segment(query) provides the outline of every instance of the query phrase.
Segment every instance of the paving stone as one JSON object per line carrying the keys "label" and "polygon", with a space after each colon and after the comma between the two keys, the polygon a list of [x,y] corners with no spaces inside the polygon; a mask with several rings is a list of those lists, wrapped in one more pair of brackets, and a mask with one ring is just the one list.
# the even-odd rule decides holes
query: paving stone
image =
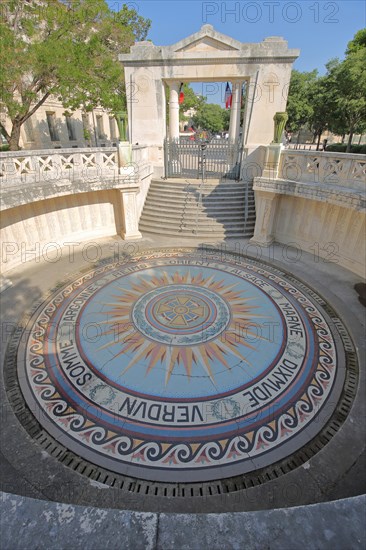
{"label": "paving stone", "polygon": [[3,494],[1,505],[2,510],[1,535],[1,547],[8,550],[27,550],[31,548],[39,550],[60,550],[72,548],[76,550],[87,548],[91,550],[99,550],[103,548],[120,549],[152,550],[155,546],[157,530],[157,514],[109,510],[73,506],[68,504],[54,503],[19,497],[15,495]]}
{"label": "paving stone", "polygon": [[365,541],[365,497],[303,507],[239,514],[177,515],[160,514],[157,549],[164,550],[175,548],[181,550],[194,550],[204,548],[215,550],[264,550],[304,550],[302,548],[342,550],[346,548],[362,548]]}

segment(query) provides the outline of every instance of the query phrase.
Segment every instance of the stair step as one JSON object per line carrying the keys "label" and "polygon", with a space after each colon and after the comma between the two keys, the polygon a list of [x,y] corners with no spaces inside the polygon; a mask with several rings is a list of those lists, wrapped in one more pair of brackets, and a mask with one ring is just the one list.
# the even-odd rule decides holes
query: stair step
{"label": "stair step", "polygon": [[[164,235],[177,236],[191,235],[196,237],[213,236],[238,235],[249,236],[253,236],[254,232],[253,228],[237,228],[234,230],[210,231],[197,231],[193,229],[188,229],[180,228],[182,229],[173,230],[168,228],[164,231]],[[142,233],[150,233],[161,234],[159,228],[148,226],[144,226],[139,228]]]}
{"label": "stair step", "polygon": [[139,225],[139,230],[153,230],[162,234],[168,231],[177,235],[182,232],[196,232],[197,234],[224,233],[229,233],[234,232],[236,233],[245,231],[249,232],[253,232],[254,228],[254,224],[234,224],[229,226],[215,225],[202,226],[196,227],[195,225],[175,224],[177,225],[169,224],[159,224],[146,222]]}
{"label": "stair step", "polygon": [[[182,198],[181,200],[177,200],[171,197],[166,196],[164,197],[147,195],[146,199],[145,204],[152,202],[159,204],[165,203],[170,204],[175,207],[177,206],[180,207],[186,205],[192,207],[197,207],[198,204],[202,204],[202,206],[209,208],[229,208],[231,205],[242,206],[244,209],[245,201],[243,198],[237,199],[233,198],[229,198],[217,200],[203,198],[202,203],[192,198],[185,200]],[[247,205],[255,206],[255,201],[249,201]]]}
{"label": "stair step", "polygon": [[234,198],[229,198],[217,200],[209,200],[203,197],[201,201],[194,198],[178,199],[170,197],[164,197],[148,195],[145,201],[147,204],[151,201],[160,203],[163,202],[169,203],[173,205],[184,206],[184,205],[192,207],[201,206],[209,208],[217,208],[224,207],[226,210],[230,205],[243,206],[247,204],[251,206],[255,206],[255,201],[247,201],[243,198],[236,199]]}
{"label": "stair step", "polygon": [[176,237],[196,238],[215,240],[229,238],[249,238],[253,236],[256,216],[255,205],[255,198],[252,187],[247,188],[241,183],[230,182],[224,183],[200,183],[198,179],[196,182],[152,180],[140,220],[139,229],[144,233],[158,234]]}
{"label": "stair step", "polygon": [[248,216],[246,219],[245,216],[241,216],[221,218],[207,218],[201,217],[196,218],[193,216],[191,217],[187,216],[175,217],[164,214],[160,216],[156,216],[143,214],[140,219],[140,223],[147,222],[156,223],[163,222],[169,224],[182,225],[180,224],[196,225],[197,223],[200,225],[212,225],[219,224],[224,225],[249,222],[255,222],[255,216]]}
{"label": "stair step", "polygon": [[182,192],[189,190],[202,190],[203,192],[210,193],[221,192],[223,193],[233,191],[247,191],[254,192],[252,187],[247,188],[246,186],[241,184],[235,185],[218,185],[214,186],[203,184],[192,184],[188,183],[177,185],[172,185],[168,183],[160,183],[151,182],[150,187],[152,189],[160,189],[164,190],[169,189],[173,191]]}
{"label": "stair step", "polygon": [[150,203],[144,207],[142,215],[148,214],[159,217],[163,213],[175,217],[180,216],[197,217],[195,216],[203,217],[216,218],[223,217],[227,218],[240,216],[244,218],[246,214],[254,216],[256,215],[256,211],[254,207],[249,207],[246,209],[242,206],[237,206],[225,209],[221,207],[213,208],[203,208],[196,206],[192,207],[186,206],[179,207],[171,205],[155,204]]}
{"label": "stair step", "polygon": [[166,229],[171,229],[175,231],[185,228],[191,230],[196,230],[200,232],[209,231],[216,231],[229,230],[239,228],[246,226],[254,227],[254,222],[249,221],[246,223],[242,221],[228,224],[216,223],[197,224],[193,222],[172,222],[162,221],[158,224],[153,220],[142,220],[139,225],[142,227],[147,226],[153,226],[160,227],[163,232]]}
{"label": "stair step", "polygon": [[154,180],[150,183],[150,187],[158,189],[175,189],[178,191],[184,189],[203,189],[209,191],[226,191],[230,189],[235,190],[242,190],[246,189],[253,190],[253,186],[251,184],[248,188],[244,183],[221,183],[217,185],[212,185],[198,181],[193,183],[194,182],[188,182],[180,183],[175,185],[162,181],[154,181]]}
{"label": "stair step", "polygon": [[223,198],[241,198],[246,199],[255,200],[254,194],[246,194],[242,192],[215,193],[199,193],[199,191],[190,191],[178,193],[174,192],[170,190],[157,190],[149,189],[148,195],[160,196],[164,196],[173,197],[178,199],[187,198],[193,198],[197,200],[200,197],[207,199],[216,200],[220,200]]}
{"label": "stair step", "polygon": [[[164,187],[175,187],[178,189],[182,187],[187,187],[187,185],[193,187],[205,187],[209,189],[214,189],[230,187],[238,187],[242,188],[247,187],[245,183],[241,181],[237,182],[231,180],[219,182],[218,181],[214,182],[210,179],[207,180],[202,183],[202,180],[198,179],[191,179],[187,178],[182,181],[158,179],[151,179],[151,185],[156,185]],[[249,185],[250,189],[253,185]]]}
{"label": "stair step", "polygon": [[155,183],[151,182],[150,187],[152,189],[160,189],[164,190],[169,189],[173,191],[180,192],[184,192],[188,190],[202,190],[202,192],[208,193],[223,192],[221,193],[232,192],[243,192],[247,191],[249,192],[253,192],[252,187],[248,188],[243,185],[228,185],[224,186],[222,185],[218,186],[214,186],[195,184],[185,184],[174,186],[169,184],[159,183]]}
{"label": "stair step", "polygon": [[213,226],[228,227],[236,225],[255,224],[255,218],[250,219],[246,219],[243,217],[232,220],[230,219],[225,221],[218,219],[205,219],[197,221],[193,218],[166,218],[163,216],[159,217],[141,217],[139,224],[147,223],[161,225],[170,225],[179,226],[183,224],[189,225],[200,226],[198,227],[207,226]]}
{"label": "stair step", "polygon": [[[223,240],[227,238],[251,238],[253,235],[253,231],[231,232],[225,232],[199,233],[187,232],[183,231],[178,233],[177,232],[165,231],[164,236],[174,237],[191,238],[196,239],[219,240]],[[141,228],[142,234],[156,234],[161,235],[161,232],[152,228]]]}
{"label": "stair step", "polygon": [[254,197],[247,197],[243,194],[233,194],[207,195],[204,194],[200,195],[197,193],[189,193],[175,194],[168,191],[164,192],[160,192],[154,191],[149,190],[148,196],[152,198],[167,198],[171,200],[180,201],[180,202],[190,200],[196,202],[201,199],[202,201],[209,202],[214,202],[231,200],[244,201],[247,199],[253,201],[254,201]]}
{"label": "stair step", "polygon": [[[218,208],[216,209],[208,209],[196,207],[197,208],[185,208],[181,210],[179,214],[177,214],[176,210],[165,210],[163,216],[178,218],[177,215],[190,217],[209,218],[225,218],[244,217],[246,212],[249,215],[255,216],[255,208],[249,208],[246,210],[245,208],[227,209]],[[144,206],[142,216],[148,215],[161,217],[162,213],[161,205],[152,206],[151,204]]]}

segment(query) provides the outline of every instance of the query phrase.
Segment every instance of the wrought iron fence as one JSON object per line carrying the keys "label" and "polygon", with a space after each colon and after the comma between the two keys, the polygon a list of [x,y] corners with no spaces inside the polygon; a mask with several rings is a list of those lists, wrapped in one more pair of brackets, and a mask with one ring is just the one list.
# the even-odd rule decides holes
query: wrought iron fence
{"label": "wrought iron fence", "polygon": [[240,173],[240,148],[237,144],[233,144],[223,139],[215,140],[192,141],[188,139],[182,138],[178,141],[170,140],[164,140],[165,177],[189,177],[193,179],[219,178],[224,179],[239,179]]}

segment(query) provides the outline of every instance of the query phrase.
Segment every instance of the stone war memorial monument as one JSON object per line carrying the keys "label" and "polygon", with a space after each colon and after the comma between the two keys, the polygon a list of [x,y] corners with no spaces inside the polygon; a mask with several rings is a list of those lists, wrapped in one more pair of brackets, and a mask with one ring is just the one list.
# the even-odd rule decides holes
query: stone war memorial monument
{"label": "stone war memorial monument", "polygon": [[[36,535],[38,516],[55,524],[71,548],[75,542],[103,547],[119,548],[123,536],[126,548],[188,548],[238,548],[248,536],[248,548],[301,548],[310,533],[318,548],[328,548],[329,538],[357,547],[362,505],[364,434],[364,370],[363,309],[355,289],[364,282],[365,179],[366,157],[359,155],[285,149],[282,143],[292,65],[300,54],[281,37],[269,37],[258,43],[239,42],[205,24],[198,32],[168,47],[140,41],[119,57],[126,73],[128,122],[127,138],[115,147],[8,152],[0,156],[4,320],[10,328],[2,352],[3,369],[2,396],[6,413],[2,421],[2,446],[7,475],[3,504],[7,519],[4,534],[8,542],[22,514],[20,540]],[[179,132],[179,92],[181,83],[230,82],[233,94],[228,139],[188,141]]]}
{"label": "stone war memorial monument", "polygon": [[[210,25],[204,25],[198,32],[170,46],[157,46],[148,41],[136,43],[131,49],[131,53],[119,55],[119,59],[123,63],[130,96],[128,101],[129,121],[132,143],[137,142],[156,148],[156,160],[160,159],[158,151],[166,137],[172,140],[179,139],[179,89],[182,82],[231,82],[233,91],[229,136],[229,140],[238,141],[240,129],[241,94],[242,86],[245,82],[248,88],[245,126],[243,130],[245,148],[250,153],[258,147],[269,144],[273,139],[273,118],[276,112],[284,111],[286,107],[289,82],[293,63],[299,55],[299,50],[289,49],[285,40],[280,37],[269,37],[258,43],[242,43],[218,32]],[[169,135],[166,136],[166,93],[164,89],[168,89],[169,105]]]}

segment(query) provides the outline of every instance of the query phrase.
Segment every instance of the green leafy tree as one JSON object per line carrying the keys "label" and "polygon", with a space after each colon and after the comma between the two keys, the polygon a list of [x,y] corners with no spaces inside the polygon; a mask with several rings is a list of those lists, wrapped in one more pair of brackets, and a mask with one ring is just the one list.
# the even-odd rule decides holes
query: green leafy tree
{"label": "green leafy tree", "polygon": [[347,147],[347,152],[350,151],[354,133],[362,133],[366,128],[366,46],[361,44],[357,47],[354,46],[348,47],[348,53],[344,61],[335,63],[330,72],[333,79],[337,96],[334,117],[330,124],[330,129],[335,132],[343,134],[347,133],[349,136]]}
{"label": "green leafy tree", "polygon": [[357,32],[352,40],[348,43],[346,52],[346,56],[350,56],[349,55],[365,48],[366,48],[366,28],[363,28]]}
{"label": "green leafy tree", "polygon": [[325,130],[330,128],[338,115],[337,102],[337,91],[335,79],[332,69],[337,62],[336,60],[332,60],[327,65],[327,74],[316,79],[310,85],[307,94],[307,100],[311,108],[310,114],[308,119],[307,124],[314,134],[314,139],[317,138],[317,150],[319,147],[321,136]]}
{"label": "green leafy tree", "polygon": [[289,115],[287,130],[296,131],[307,125],[318,138],[318,146],[322,132],[326,129],[340,135],[350,134],[346,151],[350,151],[353,135],[366,131],[366,29],[361,29],[348,44],[344,61],[333,59],[326,65],[327,71],[325,76],[318,77],[316,71],[303,73],[293,70],[290,84],[287,111]]}
{"label": "green leafy tree", "polygon": [[225,111],[220,105],[214,104],[203,104],[199,109],[194,117],[194,123],[200,128],[214,133],[220,131],[224,129],[226,124]]}
{"label": "green leafy tree", "polygon": [[313,107],[310,101],[310,94],[312,87],[317,80],[317,72],[316,70],[309,72],[300,72],[296,70],[292,70],[288,96],[287,108],[286,109],[289,117],[286,126],[287,131],[297,132],[308,123],[313,114]]}
{"label": "green leafy tree", "polygon": [[[11,0],[2,4],[0,23],[0,64],[2,68],[0,75],[0,103],[2,114],[0,125],[1,131],[8,141],[11,150],[19,150],[20,128],[50,96],[56,97],[67,108],[74,110],[81,107],[89,111],[99,104],[114,113],[124,109],[126,103],[123,70],[117,59],[117,53],[125,51],[137,40],[145,39],[151,22],[138,15],[136,11],[124,5],[119,12],[111,12],[105,0],[35,0],[28,2],[21,0]],[[6,130],[4,120],[8,116],[12,125],[10,132]]]}
{"label": "green leafy tree", "polygon": [[[230,122],[230,110],[223,109],[223,114],[222,112],[223,118],[223,131],[227,131],[229,130]],[[244,111],[244,106],[243,109]]]}
{"label": "green leafy tree", "polygon": [[191,117],[189,117],[184,114],[191,109],[199,110],[206,101],[206,97],[199,95],[195,94],[195,93],[189,84],[185,83],[183,85],[184,100],[180,107],[179,114],[181,120],[187,120]]}

